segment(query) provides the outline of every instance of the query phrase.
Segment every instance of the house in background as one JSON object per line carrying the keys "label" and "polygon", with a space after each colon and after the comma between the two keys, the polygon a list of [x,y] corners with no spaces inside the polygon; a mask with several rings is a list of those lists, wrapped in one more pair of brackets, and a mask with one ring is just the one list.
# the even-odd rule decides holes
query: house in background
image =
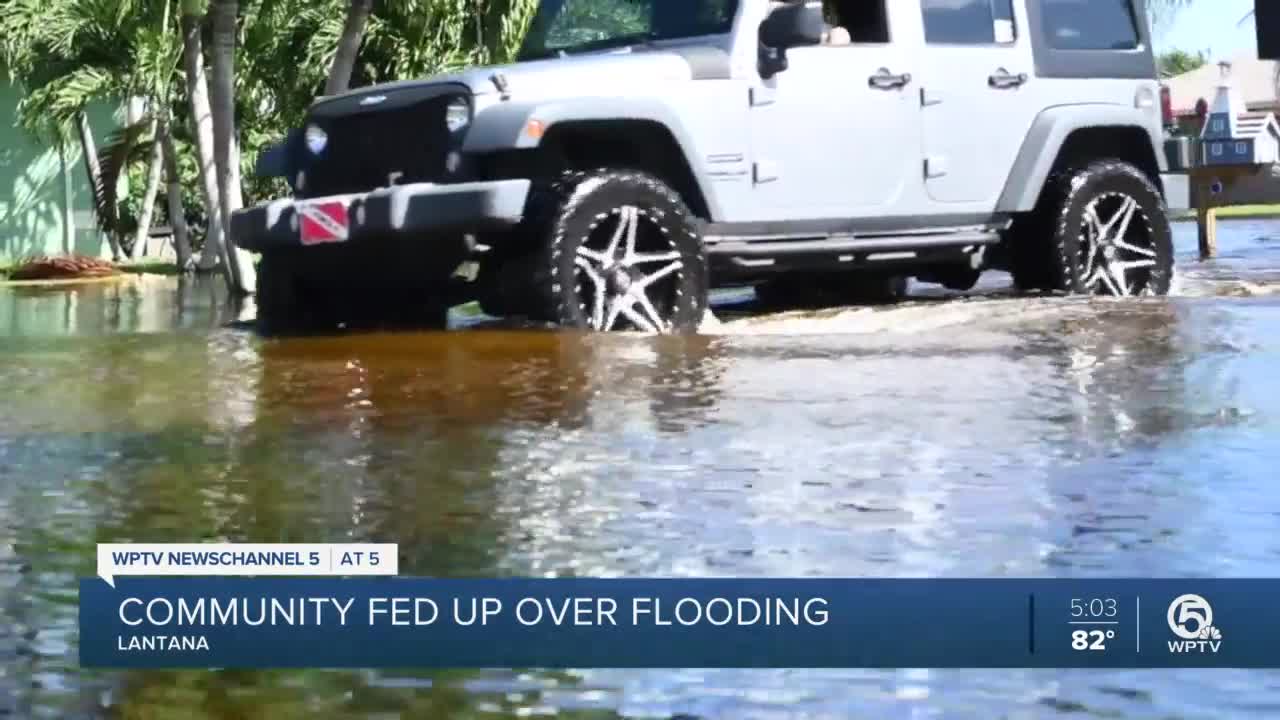
{"label": "house in background", "polygon": [[[0,267],[34,255],[78,254],[111,258],[110,246],[105,235],[97,227],[88,172],[79,146],[58,147],[45,144],[16,125],[16,110],[23,91],[0,65]],[[111,108],[103,105],[89,112],[90,126],[99,140],[120,124]]]}
{"label": "house in background", "polygon": [[[1253,121],[1271,114],[1280,115],[1280,78],[1277,74],[1280,61],[1259,59],[1248,52],[1219,63],[1210,63],[1190,72],[1165,80],[1163,84],[1168,88],[1174,123],[1185,136],[1201,138],[1224,78],[1233,85],[1237,105],[1233,112],[1236,122],[1232,124],[1231,131],[1270,147],[1274,140],[1276,128],[1272,122],[1259,124]],[[1236,180],[1220,200],[1226,204],[1280,204],[1280,166],[1264,166],[1257,175]]]}
{"label": "house in background", "polygon": [[1224,73],[1224,63],[1244,103],[1245,112],[1280,113],[1280,100],[1277,93],[1277,69],[1280,63],[1274,60],[1262,60],[1246,52],[1221,63],[1209,63],[1194,70],[1163,81],[1169,89],[1173,113],[1178,126],[1190,135],[1198,136],[1204,124],[1205,116],[1216,95]]}
{"label": "house in background", "polygon": [[1207,165],[1252,165],[1273,166],[1280,163],[1280,128],[1274,112],[1247,108],[1239,86],[1230,75],[1231,64],[1220,63],[1221,76],[1214,99],[1209,108],[1201,136],[1202,164]]}

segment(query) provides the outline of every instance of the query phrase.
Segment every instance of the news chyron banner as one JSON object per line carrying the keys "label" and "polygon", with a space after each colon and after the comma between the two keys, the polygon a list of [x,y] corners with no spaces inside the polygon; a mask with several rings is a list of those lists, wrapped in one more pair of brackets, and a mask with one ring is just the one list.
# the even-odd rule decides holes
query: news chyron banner
{"label": "news chyron banner", "polygon": [[762,668],[1280,668],[1280,579],[448,579],[399,576],[396,545],[196,545],[100,545],[97,577],[80,580],[80,660],[90,668]]}

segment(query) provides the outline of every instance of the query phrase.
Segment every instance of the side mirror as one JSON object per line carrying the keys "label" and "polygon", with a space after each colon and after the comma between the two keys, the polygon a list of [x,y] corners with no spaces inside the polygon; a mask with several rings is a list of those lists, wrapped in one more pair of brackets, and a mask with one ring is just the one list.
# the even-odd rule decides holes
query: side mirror
{"label": "side mirror", "polygon": [[294,149],[298,140],[298,130],[291,130],[281,142],[267,146],[259,155],[256,161],[254,174],[259,177],[267,178],[276,177],[285,177],[292,183]]}
{"label": "side mirror", "polygon": [[761,75],[767,78],[787,69],[786,50],[793,47],[819,45],[827,28],[823,15],[821,3],[804,0],[792,0],[772,11],[761,24],[759,30],[760,58]]}

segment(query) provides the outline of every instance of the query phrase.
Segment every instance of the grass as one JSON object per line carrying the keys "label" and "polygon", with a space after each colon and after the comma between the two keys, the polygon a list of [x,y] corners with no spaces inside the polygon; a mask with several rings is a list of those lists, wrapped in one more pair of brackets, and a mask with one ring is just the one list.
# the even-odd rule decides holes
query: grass
{"label": "grass", "polygon": [[[1219,219],[1243,219],[1280,218],[1280,204],[1256,204],[1254,205],[1245,205],[1227,206],[1218,208],[1216,214]],[[1196,210],[1186,210],[1177,212],[1175,219],[1182,220],[1192,220],[1196,218]]]}
{"label": "grass", "polygon": [[1232,206],[1220,208],[1217,212],[1218,217],[1223,218],[1232,218],[1236,217],[1243,218],[1276,217],[1280,217],[1280,204],[1270,204],[1268,205],[1248,205]]}
{"label": "grass", "polygon": [[129,274],[143,274],[166,275],[175,276],[180,274],[177,267],[176,263],[164,261],[144,261],[135,263],[130,262],[121,264],[117,266],[120,271]]}

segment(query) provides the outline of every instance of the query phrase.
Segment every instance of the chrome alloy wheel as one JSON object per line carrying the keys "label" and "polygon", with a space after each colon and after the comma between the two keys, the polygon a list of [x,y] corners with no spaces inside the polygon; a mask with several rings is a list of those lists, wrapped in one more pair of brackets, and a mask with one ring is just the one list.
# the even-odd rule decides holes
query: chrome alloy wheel
{"label": "chrome alloy wheel", "polygon": [[[682,256],[668,236],[667,230],[646,210],[630,205],[624,205],[600,216],[576,251],[577,291],[583,312],[588,316],[590,326],[597,331],[608,331],[629,324],[632,329],[658,333],[668,333],[672,327],[671,317],[679,290],[678,275],[684,268]],[[612,234],[605,240],[610,222],[614,225]]]}
{"label": "chrome alloy wheel", "polygon": [[1085,208],[1079,251],[1080,275],[1089,293],[1123,297],[1152,294],[1150,279],[1153,271],[1157,266],[1157,252],[1152,243],[1150,222],[1143,212],[1137,200],[1127,194],[1114,192],[1100,195],[1092,200]]}

